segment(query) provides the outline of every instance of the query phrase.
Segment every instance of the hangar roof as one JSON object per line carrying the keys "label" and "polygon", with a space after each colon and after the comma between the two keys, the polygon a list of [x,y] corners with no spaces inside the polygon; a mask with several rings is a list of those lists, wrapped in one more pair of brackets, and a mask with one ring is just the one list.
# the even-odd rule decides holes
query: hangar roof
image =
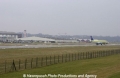
{"label": "hangar roof", "polygon": [[41,41],[56,41],[53,39],[44,38],[38,37],[26,37],[24,38],[19,38],[16,40],[28,40]]}

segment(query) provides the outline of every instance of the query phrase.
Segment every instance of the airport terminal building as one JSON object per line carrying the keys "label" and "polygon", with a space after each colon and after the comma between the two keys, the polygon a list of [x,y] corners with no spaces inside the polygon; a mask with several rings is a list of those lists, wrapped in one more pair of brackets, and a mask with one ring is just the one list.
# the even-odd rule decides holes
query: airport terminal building
{"label": "airport terminal building", "polygon": [[27,43],[32,42],[30,43],[34,42],[38,42],[51,43],[55,43],[55,41],[56,40],[47,38],[35,37],[26,37],[26,31],[23,33],[7,32],[8,31],[0,31],[0,42],[3,43]]}
{"label": "airport terminal building", "polygon": [[17,39],[18,38],[22,38],[22,33],[9,32],[4,31],[0,31],[0,42],[5,42],[3,43],[7,42],[11,42]]}
{"label": "airport terminal building", "polygon": [[58,40],[47,38],[37,37],[35,36],[27,37],[26,29],[23,33],[7,32],[8,31],[0,31],[0,43],[35,43],[33,42],[42,43],[78,43],[78,41],[76,40]]}

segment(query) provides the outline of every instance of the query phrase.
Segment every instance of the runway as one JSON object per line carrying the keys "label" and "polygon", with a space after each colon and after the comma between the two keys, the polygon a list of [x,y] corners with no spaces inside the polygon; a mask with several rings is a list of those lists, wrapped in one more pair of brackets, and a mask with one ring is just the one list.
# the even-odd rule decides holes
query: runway
{"label": "runway", "polygon": [[73,45],[44,45],[46,44],[42,45],[41,44],[37,45],[32,45],[24,44],[26,45],[18,46],[0,46],[0,49],[4,49],[15,48],[45,48],[58,47],[69,47],[82,46],[86,46],[84,47],[89,46],[113,46],[120,45],[120,44],[114,44],[100,45],[91,44],[87,44]]}
{"label": "runway", "polygon": [[77,46],[94,46],[92,45],[24,45],[22,46],[0,46],[0,50],[1,49],[14,48],[44,48],[57,47],[70,47],[74,46],[72,47]]}

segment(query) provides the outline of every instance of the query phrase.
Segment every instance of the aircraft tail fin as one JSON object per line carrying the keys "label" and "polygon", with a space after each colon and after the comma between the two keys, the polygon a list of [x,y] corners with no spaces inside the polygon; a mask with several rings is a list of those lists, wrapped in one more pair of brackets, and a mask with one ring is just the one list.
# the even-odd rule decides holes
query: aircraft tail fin
{"label": "aircraft tail fin", "polygon": [[90,36],[91,40],[94,40],[92,36]]}

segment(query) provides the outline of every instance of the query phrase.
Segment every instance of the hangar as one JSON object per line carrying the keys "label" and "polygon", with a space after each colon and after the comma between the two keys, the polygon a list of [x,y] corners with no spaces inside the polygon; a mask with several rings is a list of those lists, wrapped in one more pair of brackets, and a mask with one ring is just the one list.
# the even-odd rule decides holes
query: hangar
{"label": "hangar", "polygon": [[26,37],[24,38],[17,38],[17,41],[22,42],[36,42],[49,43],[53,43],[57,42],[53,39],[46,38],[36,37]]}

